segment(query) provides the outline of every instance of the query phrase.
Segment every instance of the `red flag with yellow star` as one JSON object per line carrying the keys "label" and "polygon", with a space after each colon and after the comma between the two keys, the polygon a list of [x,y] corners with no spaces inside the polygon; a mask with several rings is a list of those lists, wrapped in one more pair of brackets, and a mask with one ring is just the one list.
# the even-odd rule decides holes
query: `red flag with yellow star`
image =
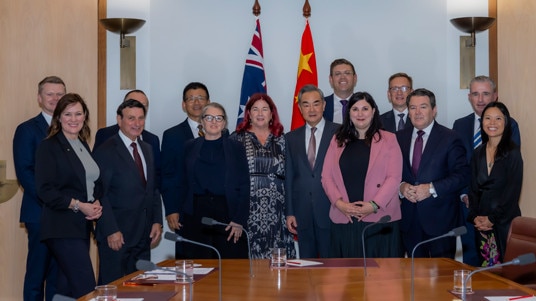
{"label": "red flag with yellow star", "polygon": [[306,24],[301,41],[301,48],[297,76],[296,88],[294,94],[293,107],[291,125],[291,130],[295,129],[304,125],[305,123],[298,106],[298,95],[299,91],[304,85],[311,84],[318,86],[316,59],[314,51],[314,46],[311,32],[308,21],[306,18]]}

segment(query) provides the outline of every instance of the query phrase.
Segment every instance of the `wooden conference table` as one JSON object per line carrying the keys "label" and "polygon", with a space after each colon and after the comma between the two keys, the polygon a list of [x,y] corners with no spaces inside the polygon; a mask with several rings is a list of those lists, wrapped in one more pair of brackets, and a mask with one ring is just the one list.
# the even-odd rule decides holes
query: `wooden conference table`
{"label": "wooden conference table", "polygon": [[[410,300],[411,290],[411,259],[404,258],[367,259],[367,276],[364,276],[363,259],[326,259],[326,264],[321,267],[289,267],[285,269],[270,269],[268,260],[253,260],[253,269],[254,277],[249,277],[249,260],[222,260],[222,300],[250,300],[254,301],[283,300],[386,300],[390,301],[403,300]],[[453,271],[457,269],[472,269],[472,268],[454,260],[444,258],[426,259],[415,259],[415,275],[414,282],[415,300],[457,300],[456,296],[449,292],[453,285]],[[122,284],[141,272],[137,272],[122,278],[112,283],[118,285],[119,297],[144,297],[145,301],[156,300],[165,300],[176,292],[170,300],[189,300],[189,284],[166,284],[126,286]],[[479,272],[472,277],[472,287],[475,293],[467,296],[467,300],[485,300],[482,296],[501,295],[534,295],[536,291],[488,272]],[[193,289],[193,300],[218,300],[218,271],[216,269],[201,279],[196,279]],[[204,267],[218,267],[218,260],[194,260]],[[166,260],[157,265],[170,267],[174,266],[174,260]],[[354,262],[353,267],[341,266],[341,261]],[[92,293],[78,300],[88,301],[95,297]]]}

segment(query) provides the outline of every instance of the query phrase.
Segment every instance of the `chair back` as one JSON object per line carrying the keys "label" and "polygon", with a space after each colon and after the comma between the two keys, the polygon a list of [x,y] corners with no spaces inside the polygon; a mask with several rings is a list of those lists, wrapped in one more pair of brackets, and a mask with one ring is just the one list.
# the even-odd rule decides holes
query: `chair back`
{"label": "chair back", "polygon": [[[504,257],[504,262],[508,262],[521,255],[528,253],[536,253],[536,218],[518,216],[512,220],[507,240],[506,249]],[[522,266],[504,266],[500,275],[504,277],[521,284],[536,284],[536,263]]]}

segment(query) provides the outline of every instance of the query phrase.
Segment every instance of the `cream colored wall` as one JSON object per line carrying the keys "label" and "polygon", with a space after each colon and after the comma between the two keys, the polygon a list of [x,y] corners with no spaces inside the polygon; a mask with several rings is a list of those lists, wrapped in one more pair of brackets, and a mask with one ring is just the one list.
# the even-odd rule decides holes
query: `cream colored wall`
{"label": "cream colored wall", "polygon": [[534,92],[536,81],[536,56],[533,55],[536,48],[536,19],[534,15],[536,11],[536,0],[497,0],[498,8],[497,24],[498,28],[498,62],[499,84],[499,99],[507,104],[511,114],[519,122],[522,144],[522,153],[524,161],[524,176],[521,201],[522,215],[536,217],[536,201],[534,197],[536,193],[536,186],[533,181],[536,177],[536,121],[534,108],[536,101]]}
{"label": "cream colored wall", "polygon": [[[68,91],[79,93],[87,102],[92,115],[91,125],[94,132],[96,128],[97,93],[97,0],[62,0],[46,1],[24,0],[0,0],[0,35],[2,43],[0,55],[0,160],[7,160],[7,179],[15,179],[12,152],[12,140],[14,131],[17,125],[40,112],[37,102],[37,83],[47,75],[59,75],[66,83]],[[0,205],[0,300],[22,300],[22,289],[27,249],[26,244],[27,240],[24,229],[19,223],[19,213],[22,194],[20,190],[12,199]]]}

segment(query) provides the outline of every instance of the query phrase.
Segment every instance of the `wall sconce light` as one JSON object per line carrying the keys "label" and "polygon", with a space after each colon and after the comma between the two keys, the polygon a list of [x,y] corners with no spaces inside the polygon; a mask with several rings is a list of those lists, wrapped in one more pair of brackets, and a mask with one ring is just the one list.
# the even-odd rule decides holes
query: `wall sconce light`
{"label": "wall sconce light", "polygon": [[124,36],[136,31],[144,25],[146,20],[127,18],[109,18],[107,19],[101,19],[100,22],[106,30],[120,35],[120,89],[136,89],[136,36]]}
{"label": "wall sconce light", "polygon": [[460,89],[468,89],[470,81],[475,77],[475,57],[476,33],[484,31],[490,28],[495,23],[495,18],[487,17],[464,17],[460,18],[454,18],[449,21],[460,31],[471,34],[471,36],[460,36]]}
{"label": "wall sconce light", "polygon": [[0,203],[3,203],[9,200],[15,195],[19,188],[17,179],[6,179],[6,161],[4,160],[0,160]]}

